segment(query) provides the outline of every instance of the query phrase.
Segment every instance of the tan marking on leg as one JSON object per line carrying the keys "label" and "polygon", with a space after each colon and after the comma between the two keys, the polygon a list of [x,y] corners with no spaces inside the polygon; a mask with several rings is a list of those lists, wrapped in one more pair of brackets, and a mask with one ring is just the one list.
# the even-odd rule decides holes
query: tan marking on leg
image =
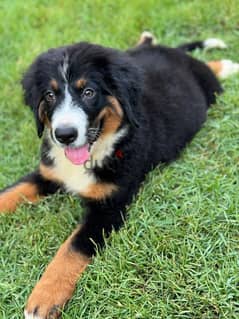
{"label": "tan marking on leg", "polygon": [[102,200],[109,196],[118,189],[117,185],[110,183],[109,184],[105,183],[95,183],[97,184],[93,184],[89,187],[87,189],[84,193],[84,191],[80,193],[81,196],[87,198],[97,200]]}
{"label": "tan marking on leg", "polygon": [[85,84],[86,86],[86,80],[81,78],[82,79],[78,79],[75,84],[75,85],[77,89],[81,89],[84,88]]}
{"label": "tan marking on leg", "polygon": [[221,61],[211,61],[207,63],[208,66],[216,76],[220,76],[219,75],[222,70],[223,66]]}
{"label": "tan marking on leg", "polygon": [[1,194],[0,195],[0,212],[11,212],[15,211],[18,205],[25,202],[35,203],[39,199],[38,192],[36,185],[29,183],[24,182],[17,185],[11,188],[10,188]]}
{"label": "tan marking on leg", "polygon": [[25,312],[29,316],[36,311],[36,316],[43,318],[58,318],[60,314],[59,309],[62,309],[68,300],[72,297],[77,281],[91,260],[90,258],[73,250],[71,246],[71,240],[74,235],[79,229],[77,229],[62,245],[53,259],[46,269],[40,280],[33,290],[28,300]]}

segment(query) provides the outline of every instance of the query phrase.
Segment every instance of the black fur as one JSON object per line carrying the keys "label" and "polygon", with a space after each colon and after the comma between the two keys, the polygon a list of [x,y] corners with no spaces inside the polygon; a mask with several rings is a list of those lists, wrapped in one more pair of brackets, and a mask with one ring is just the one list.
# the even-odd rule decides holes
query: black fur
{"label": "black fur", "polygon": [[[110,235],[112,229],[118,230],[122,225],[126,217],[126,208],[132,201],[147,173],[160,163],[168,163],[176,158],[180,152],[199,130],[207,118],[207,111],[211,104],[215,102],[216,95],[222,92],[221,86],[209,68],[203,63],[187,55],[184,51],[193,49],[201,43],[196,43],[183,45],[176,49],[169,48],[159,45],[153,46],[149,40],[134,49],[123,52],[86,43],[82,43],[50,50],[40,55],[25,74],[22,82],[26,104],[30,106],[34,114],[39,138],[43,133],[45,124],[48,125],[48,133],[44,135],[41,151],[40,168],[24,177],[16,184],[0,192],[0,203],[4,203],[5,195],[9,192],[14,191],[14,186],[25,182],[35,185],[40,196],[52,195],[59,190],[63,191],[67,190],[67,182],[51,175],[56,167],[57,158],[50,156],[52,148],[57,144],[54,140],[51,127],[52,116],[64,99],[64,87],[67,86],[75,106],[81,108],[87,116],[90,125],[95,122],[101,112],[106,106],[114,108],[114,103],[109,101],[109,96],[117,101],[122,109],[123,117],[117,130],[126,128],[128,132],[113,144],[113,151],[104,158],[102,166],[96,163],[90,164],[85,173],[93,175],[98,185],[114,185],[117,189],[110,195],[100,199],[93,199],[83,195],[83,200],[86,210],[85,218],[79,230],[75,232],[70,241],[71,249],[88,256],[94,255],[97,249],[104,246],[104,238]],[[74,86],[78,79],[85,79],[90,87],[94,88],[96,95],[91,100],[83,98],[82,90]],[[51,83],[52,78],[58,81],[53,100],[46,99],[48,91],[52,90]],[[39,309],[45,305],[38,304],[38,299],[33,312],[36,316]],[[67,72],[63,72],[65,62],[68,66]],[[103,122],[100,126],[100,135],[104,137],[102,130]],[[46,175],[42,170],[44,166]],[[117,134],[116,130],[111,135]],[[65,173],[64,178],[69,178]]]}
{"label": "black fur", "polygon": [[[123,157],[119,159],[114,152],[110,157],[106,158],[104,166],[92,168],[99,181],[115,183],[119,187],[119,191],[103,201],[85,200],[87,211],[85,222],[82,228],[73,240],[73,246],[88,255],[93,255],[96,246],[103,246],[103,234],[108,235],[113,228],[117,229],[122,225],[125,215],[126,206],[131,202],[147,172],[160,163],[172,161],[199,130],[206,119],[208,106],[215,101],[215,95],[222,91],[221,87],[214,75],[205,64],[185,54],[183,49],[193,49],[196,44],[184,45],[177,49],[160,46],[143,45],[125,52],[118,51],[86,43],[82,43],[74,45],[51,50],[37,58],[23,79],[26,103],[31,106],[35,114],[39,135],[42,135],[43,128],[38,116],[38,106],[49,86],[49,80],[55,78],[61,83],[59,69],[65,56],[68,55],[69,69],[67,76],[69,82],[87,74],[87,78],[92,80],[101,90],[99,101],[92,107],[83,106],[93,120],[104,103],[106,94],[115,96],[120,103],[126,115],[122,125],[129,123],[128,134],[113,148],[122,152]],[[46,149],[50,147],[45,139],[43,150],[42,160],[45,165],[54,165],[47,157]],[[52,109],[47,109],[48,117],[51,118]]]}
{"label": "black fur", "polygon": [[[127,206],[131,202],[147,172],[160,163],[173,161],[179,153],[198,131],[206,120],[207,110],[211,104],[215,102],[216,94],[221,93],[222,89],[216,78],[205,64],[185,54],[183,50],[191,47],[189,45],[174,49],[161,46],[143,45],[124,52],[85,43],[53,49],[39,56],[24,76],[23,83],[26,104],[30,105],[35,115],[39,137],[43,132],[44,126],[39,117],[39,106],[49,88],[49,83],[52,78],[56,79],[61,87],[63,83],[60,70],[67,55],[69,67],[66,76],[69,84],[81,77],[86,77],[97,88],[98,98],[90,104],[83,103],[76,91],[72,88],[71,94],[93,121],[105,103],[108,95],[115,96],[123,109],[125,115],[121,125],[129,128],[127,134],[114,147],[113,153],[105,159],[103,167],[96,166],[91,169],[99,182],[115,183],[118,187],[118,191],[102,201],[85,199],[85,204],[87,212],[84,223],[81,229],[74,237],[72,243],[75,249],[89,255],[94,254],[96,247],[104,244],[103,234],[109,235],[112,229],[119,229],[123,223]],[[54,193],[60,185],[40,177],[38,171],[24,179],[37,185],[41,194]],[[51,146],[50,142],[45,138],[43,144],[41,162],[51,168],[55,162],[47,156]],[[50,121],[55,108],[46,106],[45,111]],[[63,98],[60,87],[56,97],[58,105]],[[122,157],[116,157],[116,150],[120,150]]]}
{"label": "black fur", "polygon": [[196,41],[194,42],[183,44],[177,47],[180,49],[187,52],[190,52],[196,49],[201,49],[205,48],[205,46],[204,41]]}

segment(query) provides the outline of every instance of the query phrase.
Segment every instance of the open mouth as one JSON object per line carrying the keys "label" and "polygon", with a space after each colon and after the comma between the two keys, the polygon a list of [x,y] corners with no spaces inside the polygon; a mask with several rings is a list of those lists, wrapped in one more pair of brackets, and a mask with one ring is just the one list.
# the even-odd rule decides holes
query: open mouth
{"label": "open mouth", "polygon": [[77,165],[81,165],[85,163],[86,161],[90,159],[89,144],[84,144],[86,145],[77,148],[67,147],[65,149],[65,155],[73,164]]}
{"label": "open mouth", "polygon": [[80,147],[72,148],[74,147],[66,147],[65,150],[65,155],[73,164],[77,165],[81,165],[83,164],[90,159],[90,150],[92,145],[96,142],[100,135],[102,129],[103,121],[101,121],[96,125],[94,125],[88,129],[87,136],[87,140],[88,142],[84,145]]}

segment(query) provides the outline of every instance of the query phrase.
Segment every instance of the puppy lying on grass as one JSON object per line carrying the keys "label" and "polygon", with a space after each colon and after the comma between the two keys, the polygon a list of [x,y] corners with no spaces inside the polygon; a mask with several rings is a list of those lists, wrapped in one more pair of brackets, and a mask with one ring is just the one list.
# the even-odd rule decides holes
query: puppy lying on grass
{"label": "puppy lying on grass", "polygon": [[125,219],[126,207],[132,201],[147,173],[161,162],[167,163],[175,159],[180,152],[199,130],[206,119],[208,108],[216,101],[216,95],[223,91],[216,77],[224,78],[239,71],[239,65],[227,60],[209,62],[207,65],[185,53],[196,48],[226,47],[222,41],[215,39],[181,45],[177,48],[170,48],[155,44],[153,36],[147,32],[142,34],[137,46],[125,52],[87,43],[81,43],[49,50],[37,57],[26,73],[22,81],[26,105],[31,106],[36,122],[38,135],[43,138],[39,168],[24,177],[14,185],[7,188],[0,193],[0,212],[14,211],[20,203],[26,201],[34,203],[44,196],[54,194],[59,190],[74,193],[83,198],[86,209],[85,219],[63,244],[35,287],[26,305],[25,319],[34,318],[42,319],[59,317],[63,307],[73,294],[77,280],[90,262],[97,248],[103,247],[105,237],[109,236],[113,228],[118,231]]}

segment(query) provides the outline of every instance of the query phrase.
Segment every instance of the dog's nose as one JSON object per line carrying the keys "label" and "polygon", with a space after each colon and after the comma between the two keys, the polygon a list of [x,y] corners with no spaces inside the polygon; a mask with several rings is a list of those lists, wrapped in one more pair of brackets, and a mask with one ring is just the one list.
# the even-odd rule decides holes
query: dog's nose
{"label": "dog's nose", "polygon": [[78,134],[77,130],[73,127],[62,127],[60,128],[56,128],[55,131],[55,136],[56,138],[60,143],[68,145],[74,142],[77,138]]}

